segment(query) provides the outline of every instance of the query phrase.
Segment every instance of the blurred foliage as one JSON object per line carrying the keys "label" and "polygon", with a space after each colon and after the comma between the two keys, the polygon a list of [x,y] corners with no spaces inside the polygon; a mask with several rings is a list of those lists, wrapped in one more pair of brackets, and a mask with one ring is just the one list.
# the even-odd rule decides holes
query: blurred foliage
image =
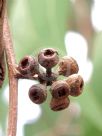
{"label": "blurred foliage", "polygon": [[[68,0],[13,0],[8,0],[8,4],[9,18],[11,30],[12,33],[14,46],[16,54],[17,62],[22,57],[27,54],[36,55],[39,50],[46,47],[53,47],[57,49],[60,53],[61,56],[66,55],[65,47],[64,42],[64,36],[67,30],[70,29],[70,25],[67,23],[69,19],[74,18],[73,11],[72,3]],[[93,47],[91,50],[93,53],[93,60],[94,70],[91,82],[86,85],[84,89],[84,93],[79,97],[74,99],[80,104],[81,108],[81,117],[77,121],[71,116],[67,110],[63,111],[59,113],[55,113],[50,110],[48,105],[50,98],[48,100],[45,104],[42,105],[43,112],[41,118],[34,124],[25,124],[25,132],[24,136],[45,136],[49,135],[54,136],[91,136],[89,135],[96,136],[102,136],[102,110],[101,106],[102,100],[101,95],[102,97],[102,90],[101,92],[102,86],[101,80],[102,74],[101,70],[102,68],[102,62],[101,64],[102,56],[101,52],[102,50],[102,33],[98,33],[95,37],[93,41]],[[5,129],[7,108],[2,97],[0,97],[1,104],[0,109],[0,122]],[[62,133],[58,133],[64,124],[66,129]],[[93,3],[93,0],[87,0],[90,9]],[[79,127],[76,129],[75,124]]]}
{"label": "blurred foliage", "polygon": [[[13,36],[14,36],[14,40],[15,50],[17,55],[17,59],[25,54],[37,54],[37,51],[42,48],[50,46],[52,47],[56,47],[60,51],[59,46],[62,50],[61,51],[62,56],[65,52],[64,41],[64,36],[66,29],[66,22],[68,14],[68,5],[69,5],[67,0],[60,1],[58,0],[51,0],[53,1],[46,0],[42,1],[38,0],[29,0],[31,1],[23,0],[19,0],[14,2],[17,3],[13,5],[16,6],[11,10],[10,17],[11,24]],[[19,51],[19,56],[18,54]]]}
{"label": "blurred foliage", "polygon": [[94,43],[93,58],[94,70],[92,78],[92,88],[94,92],[96,98],[100,105],[101,107],[102,100],[102,96],[101,98],[102,94],[102,90],[101,92],[102,86],[102,81],[101,83],[102,79],[102,71],[101,73],[102,67],[102,62],[101,64],[102,56],[102,32],[101,32],[99,33],[98,33],[94,39]]}
{"label": "blurred foliage", "polygon": [[86,0],[88,4],[89,8],[91,8],[94,2],[94,0]]}

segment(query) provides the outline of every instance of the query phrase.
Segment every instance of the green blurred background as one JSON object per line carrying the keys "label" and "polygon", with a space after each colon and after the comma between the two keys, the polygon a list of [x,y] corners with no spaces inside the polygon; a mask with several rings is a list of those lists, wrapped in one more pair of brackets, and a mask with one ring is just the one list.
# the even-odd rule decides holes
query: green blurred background
{"label": "green blurred background", "polygon": [[[91,136],[89,135],[96,136],[102,136],[102,85],[101,81],[102,73],[102,42],[102,33],[100,29],[100,31],[96,31],[92,24],[92,16],[91,18],[92,7],[94,3],[94,0],[8,0],[8,10],[9,20],[14,46],[17,62],[25,55],[36,55],[40,49],[47,47],[54,47],[60,52],[60,56],[67,55],[65,45],[64,39],[66,32],[71,31],[80,32],[78,33],[82,34],[87,41],[88,45],[88,58],[92,61],[93,65],[93,73],[90,81],[85,84],[84,91],[80,97],[76,98],[71,98],[72,103],[70,107],[71,111],[67,109],[63,111],[55,113],[49,109],[48,101],[50,101],[50,97],[47,102],[42,105],[42,114],[39,120],[34,123],[25,124],[24,129],[24,136]],[[6,123],[8,108],[3,96],[3,91],[6,85],[7,85],[8,79],[6,79],[3,87],[0,92],[0,127],[5,134],[6,128]],[[99,17],[101,14],[99,12]],[[28,113],[23,113],[26,114]]]}

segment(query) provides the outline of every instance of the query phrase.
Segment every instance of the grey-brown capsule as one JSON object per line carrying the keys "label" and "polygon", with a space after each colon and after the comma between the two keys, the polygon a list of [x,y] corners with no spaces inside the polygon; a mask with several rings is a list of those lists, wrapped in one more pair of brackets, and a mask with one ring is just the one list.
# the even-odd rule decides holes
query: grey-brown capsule
{"label": "grey-brown capsule", "polygon": [[78,96],[82,93],[84,84],[83,78],[79,75],[78,74],[74,74],[70,76],[69,76],[67,80],[66,81],[67,83],[70,87],[70,93],[68,93],[72,96]]}
{"label": "grey-brown capsule", "polygon": [[53,67],[58,63],[59,59],[58,53],[55,49],[49,48],[45,48],[47,49],[43,49],[38,55],[38,60],[41,66],[42,66],[46,68],[52,68]]}
{"label": "grey-brown capsule", "polygon": [[61,99],[67,97],[69,94],[70,88],[68,84],[64,81],[60,80],[61,81],[56,81],[52,84],[51,89],[51,93],[53,97],[57,99]]}
{"label": "grey-brown capsule", "polygon": [[66,57],[68,56],[64,57],[60,60],[59,65],[59,70],[58,70],[60,75],[66,76],[66,77],[73,74],[78,73],[79,69],[78,65],[75,59],[71,57]]}
{"label": "grey-brown capsule", "polygon": [[41,104],[42,103],[46,100],[47,96],[46,86],[41,84],[35,84],[37,85],[33,85],[29,90],[29,94],[28,92],[29,96],[30,100],[31,98],[31,101],[37,104]]}
{"label": "grey-brown capsule", "polygon": [[22,59],[21,59],[20,63],[19,61],[18,70],[19,70],[21,74],[26,75],[32,76],[33,75],[38,73],[39,69],[39,65],[36,59],[30,56],[26,56]]}
{"label": "grey-brown capsule", "polygon": [[69,106],[70,102],[69,98],[60,99],[56,99],[52,97],[50,104],[50,106],[51,110],[56,111],[60,111],[65,109]]}

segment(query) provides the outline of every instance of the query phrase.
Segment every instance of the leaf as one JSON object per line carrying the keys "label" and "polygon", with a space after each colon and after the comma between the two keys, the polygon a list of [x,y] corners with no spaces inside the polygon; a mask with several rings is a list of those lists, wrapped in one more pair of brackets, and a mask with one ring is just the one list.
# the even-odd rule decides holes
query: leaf
{"label": "leaf", "polygon": [[60,55],[65,55],[66,51],[65,50],[64,41],[64,37],[66,32],[67,26],[67,17],[69,13],[68,12],[68,7],[69,1],[67,0],[43,0],[44,1],[38,0],[29,0],[31,1],[18,0],[13,8],[13,10],[11,16],[10,21],[12,32],[15,48],[15,49],[17,56],[17,60],[26,54],[37,54],[37,52],[43,48],[53,47],[57,49],[59,51]]}
{"label": "leaf", "polygon": [[82,130],[83,128],[83,134],[81,135],[86,136],[91,136],[89,135],[96,136],[101,136],[102,132],[102,131],[99,130],[93,123],[94,122],[91,122],[88,118],[84,117],[81,122],[81,125],[83,125],[82,128],[83,126]]}
{"label": "leaf", "polygon": [[94,97],[94,93],[90,86],[88,85],[87,85],[84,90],[83,94],[78,98],[78,100],[80,103],[82,110],[83,115],[95,125],[95,127],[101,131],[102,131],[102,119],[101,121],[102,117],[102,111],[101,107],[100,107],[98,102],[95,96]]}
{"label": "leaf", "polygon": [[94,43],[93,60],[94,71],[93,72],[92,79],[91,83],[92,89],[94,92],[96,98],[100,105],[101,107],[102,100],[102,96],[101,98],[102,94],[102,62],[101,64],[102,60],[102,33],[99,33],[96,37]]}
{"label": "leaf", "polygon": [[[0,109],[0,128],[1,126],[4,134],[6,130],[6,126],[5,128],[6,124],[7,119],[6,121],[7,112],[7,108],[8,108],[2,97],[2,94],[0,92],[0,106],[1,104]],[[1,89],[0,91],[2,91]]]}

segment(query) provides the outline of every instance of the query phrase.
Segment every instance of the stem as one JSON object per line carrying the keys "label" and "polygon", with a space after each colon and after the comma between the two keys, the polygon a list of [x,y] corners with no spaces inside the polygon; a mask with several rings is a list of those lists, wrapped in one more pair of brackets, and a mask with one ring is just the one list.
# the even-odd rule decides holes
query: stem
{"label": "stem", "polygon": [[53,84],[51,83],[57,79],[57,77],[55,73],[52,73],[52,69],[51,68],[47,68],[49,69],[46,69],[46,78],[47,86]]}
{"label": "stem", "polygon": [[49,69],[46,69],[46,77],[47,85],[51,85],[52,81],[52,76],[51,78],[52,73],[52,69],[51,68],[47,68]]}
{"label": "stem", "polygon": [[18,95],[18,80],[15,76],[16,71],[16,67],[15,67],[16,65],[14,52],[13,48],[13,44],[11,38],[9,27],[6,13],[5,12],[4,22],[3,31],[4,41],[5,45],[4,45],[6,56],[7,63],[8,67],[9,83],[9,111],[8,126],[8,134],[6,135],[11,136],[16,136],[17,122],[17,111]]}
{"label": "stem", "polygon": [[5,4],[5,0],[0,0],[0,86],[1,88],[4,80],[5,74],[5,67],[4,54],[4,49],[3,36],[3,26],[4,18]]}
{"label": "stem", "polygon": [[52,72],[53,71],[49,68],[47,69],[46,70],[46,76],[49,77],[51,76]]}

